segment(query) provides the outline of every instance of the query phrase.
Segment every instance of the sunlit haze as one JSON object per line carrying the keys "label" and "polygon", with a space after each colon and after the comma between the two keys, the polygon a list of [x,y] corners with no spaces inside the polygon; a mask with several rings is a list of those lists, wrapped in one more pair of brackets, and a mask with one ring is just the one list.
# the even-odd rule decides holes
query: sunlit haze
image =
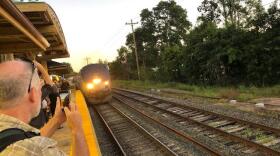
{"label": "sunlit haze", "polygon": [[[58,59],[59,62],[70,62],[75,71],[77,71],[86,64],[86,57],[90,58],[89,62],[96,63],[100,59],[110,61],[114,60],[117,55],[117,50],[120,46],[125,44],[126,36],[131,30],[130,26],[124,24],[132,19],[135,23],[140,21],[140,17],[139,15],[142,9],[147,8],[151,9],[158,4],[159,0],[81,0],[77,1],[71,0],[43,0],[46,2],[54,9],[60,21],[65,35],[68,48],[71,57],[66,59]],[[200,4],[202,0],[176,0],[177,3],[187,10],[188,18],[192,23],[194,25],[199,14],[197,8]],[[263,4],[267,4],[273,0],[263,0]]]}

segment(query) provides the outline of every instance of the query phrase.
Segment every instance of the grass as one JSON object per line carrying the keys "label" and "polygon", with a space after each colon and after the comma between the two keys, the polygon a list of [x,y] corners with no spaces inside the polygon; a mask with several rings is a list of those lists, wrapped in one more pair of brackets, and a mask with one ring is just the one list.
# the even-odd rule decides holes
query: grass
{"label": "grass", "polygon": [[248,128],[246,128],[241,134],[246,137],[248,138],[253,137],[255,137],[256,140],[261,140],[267,138],[264,134],[262,134],[260,130],[255,130]]}
{"label": "grass", "polygon": [[182,91],[186,94],[196,95],[201,96],[216,97],[220,97],[228,99],[235,99],[241,101],[248,101],[256,98],[271,97],[280,97],[280,85],[278,85],[271,87],[266,87],[258,88],[253,86],[251,87],[240,86],[238,87],[217,87],[213,86],[205,87],[199,86],[180,83],[168,82],[170,83],[164,83],[149,81],[140,81],[132,80],[128,81],[122,80],[116,80],[114,81],[113,82],[113,87],[118,87],[130,89],[134,89],[142,91],[145,91],[153,89],[174,89]]}

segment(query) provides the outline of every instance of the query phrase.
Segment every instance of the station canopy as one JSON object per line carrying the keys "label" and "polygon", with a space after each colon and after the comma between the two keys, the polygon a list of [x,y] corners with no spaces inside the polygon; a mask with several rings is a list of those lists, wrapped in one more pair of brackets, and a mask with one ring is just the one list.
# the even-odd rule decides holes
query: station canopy
{"label": "station canopy", "polygon": [[61,63],[50,60],[48,60],[47,63],[48,68],[48,72],[51,74],[59,75],[63,75],[68,74],[73,72],[71,66],[69,64],[65,63]]}
{"label": "station canopy", "polygon": [[16,56],[29,55],[37,55],[41,54],[42,56],[36,58],[43,60],[48,60],[52,59],[69,57],[69,53],[67,47],[64,35],[59,21],[57,16],[54,11],[47,3],[41,2],[16,2],[11,5],[9,0],[0,0],[0,5],[0,54],[12,53]]}

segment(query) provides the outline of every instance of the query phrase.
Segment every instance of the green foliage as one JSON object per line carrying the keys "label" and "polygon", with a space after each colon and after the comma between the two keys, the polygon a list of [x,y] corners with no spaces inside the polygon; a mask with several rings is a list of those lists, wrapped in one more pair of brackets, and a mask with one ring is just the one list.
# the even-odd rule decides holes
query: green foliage
{"label": "green foliage", "polygon": [[[141,78],[145,80],[151,80],[170,81],[175,79],[179,81],[181,80],[181,73],[180,69],[181,61],[177,61],[182,57],[182,52],[183,46],[186,40],[187,32],[190,28],[191,24],[187,19],[187,12],[181,6],[177,5],[175,1],[171,0],[167,1],[160,1],[156,7],[151,10],[147,9],[143,9],[140,15],[141,17],[141,27],[136,29],[135,32],[140,68],[141,68]],[[123,56],[119,54],[117,60],[112,63],[111,66],[125,64],[129,67],[128,76],[130,78],[135,78],[136,72],[135,50],[134,45],[133,36],[130,32],[127,36],[126,44],[128,52],[126,56],[127,62],[125,63],[118,60]],[[118,67],[111,67],[113,69],[118,69]],[[117,71],[113,71],[112,73],[117,74]]]}
{"label": "green foliage", "polygon": [[280,86],[268,87],[257,87],[253,86],[249,87],[243,86],[241,85],[237,87],[224,87],[208,86],[206,87],[198,85],[192,85],[174,82],[167,82],[149,81],[127,80],[114,80],[112,84],[113,84],[113,87],[119,87],[123,88],[139,90],[144,91],[151,91],[151,89],[157,90],[158,88],[159,90],[166,89],[171,89],[169,88],[176,89],[182,91],[184,91],[184,94],[189,95],[195,95],[213,97],[220,97],[232,99],[233,98],[239,101],[247,101],[258,98],[267,97],[279,97],[280,95]]}
{"label": "green foliage", "polygon": [[[252,85],[257,86],[262,86],[279,84],[280,80],[280,16],[279,1],[277,0],[266,10],[262,7],[261,0],[204,0],[198,8],[201,14],[195,27],[191,28],[191,24],[187,19],[187,11],[180,6],[173,0],[161,1],[151,10],[147,9],[143,9],[141,13],[141,26],[135,32],[141,72],[141,76],[142,80],[148,80],[168,82],[180,82],[192,84],[207,85],[227,85],[234,86],[243,85],[248,86]],[[117,59],[111,65],[113,70],[124,70],[122,71],[112,71],[119,79],[136,79],[137,77],[133,41],[132,34],[128,34],[127,39],[126,46],[120,49],[126,48],[125,53],[120,53]],[[122,61],[125,57],[125,61]]]}
{"label": "green foliage", "polygon": [[168,47],[166,47],[163,51],[161,57],[160,71],[161,71],[163,77],[161,78],[160,79],[160,80],[169,81],[180,81],[182,71],[181,73],[181,71],[182,59],[181,61],[182,55],[182,48],[176,45]]}

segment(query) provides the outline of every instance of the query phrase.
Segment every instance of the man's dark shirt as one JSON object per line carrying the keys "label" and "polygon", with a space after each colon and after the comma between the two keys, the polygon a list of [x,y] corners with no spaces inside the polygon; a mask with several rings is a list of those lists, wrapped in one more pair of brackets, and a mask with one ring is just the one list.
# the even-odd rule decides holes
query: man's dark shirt
{"label": "man's dark shirt", "polygon": [[[47,97],[49,97],[51,102],[50,106],[52,110],[53,108],[51,107],[54,107],[54,111],[55,109],[56,101],[55,99],[55,103],[53,99],[57,97],[59,94],[57,93],[57,89],[55,85],[54,86],[48,85],[50,84],[46,84],[42,87],[41,92],[42,90],[42,96],[41,101],[43,101]],[[38,129],[39,129],[44,126],[44,125],[47,121],[47,114],[45,109],[42,109],[42,102],[41,103],[41,107],[39,115],[31,120],[30,125]]]}

